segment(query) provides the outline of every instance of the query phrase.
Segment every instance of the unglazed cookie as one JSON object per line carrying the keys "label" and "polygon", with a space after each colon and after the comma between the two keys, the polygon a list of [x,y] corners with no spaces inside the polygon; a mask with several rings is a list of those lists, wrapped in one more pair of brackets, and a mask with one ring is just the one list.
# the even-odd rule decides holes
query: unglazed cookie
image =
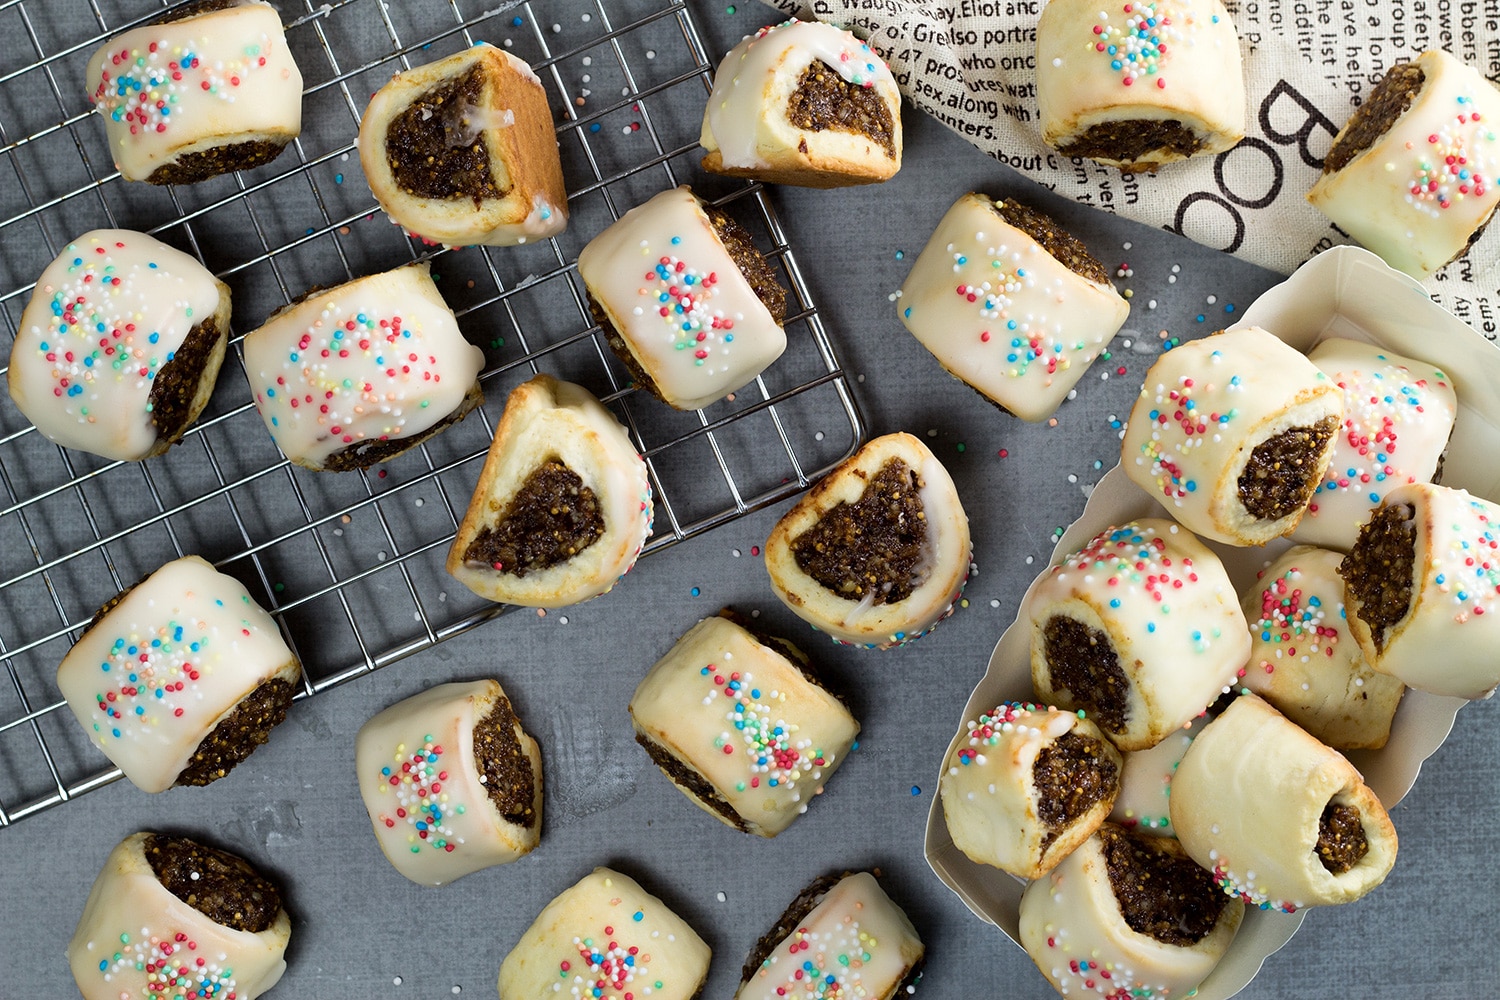
{"label": "unglazed cookie", "polygon": [[272,436],[288,459],[309,469],[336,471],[365,468],[409,450],[463,417],[483,401],[477,378],[484,361],[483,352],[464,338],[430,276],[429,265],[424,262],[361,278],[327,290],[314,292],[279,311],[243,339],[244,364],[258,410]]}
{"label": "unglazed cookie", "polygon": [[277,9],[262,0],[205,0],[176,7],[155,22],[116,35],[91,56],[86,71],[90,99],[102,116],[114,164],[125,179],[161,184],[194,183],[229,171],[253,168],[274,159],[300,133],[303,80],[286,41]]}
{"label": "unglazed cookie", "polygon": [[105,229],[78,236],[42,273],[25,310],[11,353],[7,377],[11,399],[45,437],[61,445],[118,460],[137,460],[161,454],[181,438],[209,400],[226,348],[230,314],[230,290],[194,258],[142,233]]}
{"label": "unglazed cookie", "polygon": [[425,241],[453,246],[520,244],[558,234],[567,226],[567,199],[547,94],[528,63],[483,41],[443,59],[398,73],[373,96],[361,120],[358,143],[361,165],[377,200],[395,222]]}
{"label": "unglazed cookie", "polygon": [[729,826],[765,837],[776,836],[800,816],[847,756],[861,728],[844,704],[820,682],[803,653],[787,641],[751,632],[739,619],[722,615],[704,619],[685,634],[642,680],[628,705],[637,739],[660,768],[693,802]]}
{"label": "unglazed cookie", "polygon": [[970,860],[1000,868],[1022,878],[1040,878],[1096,830],[1110,811],[1120,785],[1122,757],[1092,722],[1075,712],[1018,703],[1005,703],[967,723],[940,781],[940,793],[946,825],[954,843]]}
{"label": "unglazed cookie", "polygon": [[1083,710],[1122,751],[1148,749],[1201,713],[1230,685],[1248,655],[1250,640],[1235,593],[1219,559],[1190,532],[1168,519],[1142,519],[1107,529],[1043,574],[1021,611],[1031,622],[1031,674],[1038,698],[1061,707]]}
{"label": "unglazed cookie", "polygon": [[286,969],[284,955],[290,936],[290,921],[277,888],[240,857],[183,838],[143,832],[130,835],[111,852],[93,885],[67,951],[68,964],[84,1000],[252,1000],[277,984]]}
{"label": "unglazed cookie", "polygon": [[1500,684],[1500,656],[1496,655],[1500,613],[1500,507],[1466,492],[1428,484],[1411,484],[1389,492],[1360,533],[1353,549],[1340,566],[1349,627],[1370,666],[1412,687],[1435,694],[1474,699],[1486,697]]}
{"label": "unglazed cookie", "polygon": [[784,352],[787,340],[781,323],[785,310],[785,291],[743,227],[722,211],[702,203],[684,186],[660,194],[631,210],[588,243],[579,255],[577,270],[587,289],[591,309],[609,344],[640,385],[677,410],[703,408],[754,379]]}
{"label": "unglazed cookie", "polygon": [[582,387],[539,374],[512,391],[468,509],[447,556],[447,571],[472,591],[491,600],[535,607],[561,607],[606,593],[630,570],[652,528],[652,494],[646,466],[619,420]]}
{"label": "unglazed cookie", "polygon": [[1244,136],[1246,115],[1245,86],[1237,35],[1231,18],[1220,0],[1108,0],[1049,0],[1037,25],[1036,81],[1042,138],[1065,156],[1086,157],[1131,172],[1155,171],[1163,164],[1193,156],[1215,154],[1233,147]]}
{"label": "unglazed cookie", "polygon": [[488,680],[438,685],[386,708],[364,724],[356,737],[356,763],[360,792],[382,851],[400,873],[418,884],[438,886],[484,868],[517,860],[533,850],[540,840],[543,796],[540,751],[534,739],[525,732],[499,682]]}
{"label": "unglazed cookie", "polygon": [[1201,535],[1239,546],[1258,545],[1291,532],[1301,519],[1313,492],[1326,473],[1344,411],[1343,396],[1336,383],[1299,353],[1260,327],[1245,327],[1183,344],[1162,355],[1149,369],[1122,442],[1121,465],[1128,476],[1187,527]]}
{"label": "unglazed cookie", "polygon": [[1500,155],[1493,123],[1500,119],[1500,92],[1478,71],[1444,51],[1428,50],[1414,60],[1393,65],[1336,136],[1324,160],[1323,171],[1306,198],[1341,229],[1396,268],[1421,278],[1462,256],[1479,237],[1500,200],[1500,190],[1494,183]]}
{"label": "unglazed cookie", "polygon": [[1106,270],[1078,240],[1056,226],[1049,217],[1010,200],[995,201],[974,192],[959,198],[939,223],[901,289],[898,304],[905,327],[954,375],[1021,419],[1040,421],[1052,414],[1125,321],[1130,306],[1111,285]]}
{"label": "unglazed cookie", "polygon": [[749,35],[727,53],[719,65],[704,114],[699,144],[707,151],[702,166],[712,172],[779,183],[825,188],[879,182],[891,178],[900,168],[902,148],[900,92],[885,61],[852,33],[825,23],[790,20]]}
{"label": "unglazed cookie", "polygon": [[168,563],[109,602],[95,616],[58,668],[56,685],[93,743],[141,790],[158,793],[176,784],[205,785],[224,776],[268,738],[270,730],[285,718],[301,674],[300,663],[283,640],[274,620],[254,602],[243,585],[197,556],[187,556]]}
{"label": "unglazed cookie", "polygon": [[1124,754],[1120,787],[1108,819],[1112,822],[1141,834],[1169,837],[1176,837],[1170,818],[1171,781],[1181,760],[1203,720],[1196,720],[1173,732],[1154,747]]}
{"label": "unglazed cookie", "polygon": [[1395,863],[1398,838],[1384,807],[1349,761],[1305,732],[1255,695],[1242,695],[1198,734],[1182,761],[1173,780],[1170,814],[1180,842],[1194,860],[1211,871],[1222,891],[1256,907],[1289,912],[1310,906],[1337,904],[1356,900],[1383,881]]}
{"label": "unglazed cookie", "polygon": [[1294,546],[1259,574],[1257,584],[1245,592],[1242,603],[1253,643],[1242,683],[1319,740],[1338,750],[1377,748],[1386,745],[1394,715],[1406,687],[1397,678],[1374,671],[1366,661],[1346,622],[1342,580],[1338,575],[1341,553],[1307,546]]}
{"label": "unglazed cookie", "polygon": [[1020,903],[1020,941],[1041,972],[1063,997],[1095,995],[1109,999],[1191,997],[1227,951],[1243,919],[1244,905],[1219,895],[1208,872],[1196,865],[1172,838],[1148,836],[1108,823],[1046,876],[1029,884]]}
{"label": "unglazed cookie", "polygon": [[925,957],[925,947],[905,913],[888,897],[872,874],[864,871],[820,877],[806,887],[756,945],[746,961],[735,1000],[784,1000],[788,998],[860,998],[864,1000],[887,1000],[913,992]]}
{"label": "unglazed cookie", "polygon": [[599,1000],[622,1000],[651,997],[655,1000],[690,1000],[698,995],[708,971],[711,950],[685,922],[631,878],[601,866],[552,900],[542,911],[506,957],[499,972],[499,1000],[530,1000],[555,994]]}
{"label": "unglazed cookie", "polygon": [[1451,379],[1439,369],[1373,345],[1346,339],[1329,339],[1319,344],[1308,356],[1343,392],[1345,412],[1327,471],[1310,499],[1306,513],[1291,536],[1296,541],[1348,552],[1370,512],[1390,490],[1407,483],[1435,480],[1456,418],[1456,398]]}
{"label": "unglazed cookie", "polygon": [[943,465],[917,437],[897,432],[871,440],[828,475],[779,520],[765,544],[764,556],[774,592],[794,613],[840,642],[883,649],[915,640],[950,613],[968,577],[971,553],[968,521],[952,481]]}

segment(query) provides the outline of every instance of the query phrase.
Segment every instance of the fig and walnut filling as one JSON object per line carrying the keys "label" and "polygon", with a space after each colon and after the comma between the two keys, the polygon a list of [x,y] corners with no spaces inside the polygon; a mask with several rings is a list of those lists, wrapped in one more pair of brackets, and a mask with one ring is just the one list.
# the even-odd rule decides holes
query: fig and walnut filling
{"label": "fig and walnut filling", "polygon": [[1425,73],[1416,63],[1406,62],[1390,68],[1360,106],[1353,113],[1326,155],[1323,164],[1323,174],[1339,171],[1387,132],[1396,120],[1407,111],[1425,84]]}
{"label": "fig and walnut filling", "polygon": [[259,933],[272,925],[282,908],[281,896],[275,885],[261,876],[248,862],[233,854],[205,846],[189,839],[153,833],[143,844],[144,856],[161,885],[179,899],[218,924],[249,933]]}
{"label": "fig and walnut filling", "polygon": [[1124,730],[1128,722],[1129,683],[1108,636],[1103,632],[1064,615],[1053,615],[1043,627],[1044,653],[1053,687],[1065,689],[1072,695],[1074,703],[1083,709],[1104,731],[1118,733]]}
{"label": "fig and walnut filling", "polygon": [[549,459],[530,473],[495,525],[483,527],[463,555],[466,562],[485,565],[520,578],[565,562],[591,546],[604,534],[606,528],[597,496],[578,474],[556,459]]}
{"label": "fig and walnut filling", "polygon": [[152,423],[162,440],[177,440],[185,433],[204,372],[215,348],[223,336],[214,317],[209,317],[191,329],[182,343],[173,353],[170,360],[158,370],[148,397]]}
{"label": "fig and walnut filling", "polygon": [[1101,158],[1139,164],[1142,168],[1155,169],[1155,164],[1150,161],[1150,154],[1166,151],[1181,157],[1190,157],[1204,147],[1205,140],[1190,127],[1175,119],[1160,120],[1147,119],[1107,122],[1093,125],[1075,140],[1058,149],[1065,156],[1095,159]]}
{"label": "fig and walnut filling", "polygon": [[1254,448],[1237,482],[1239,499],[1249,513],[1261,520],[1279,520],[1306,506],[1318,484],[1320,473],[1319,460],[1326,452],[1339,426],[1339,419],[1329,416],[1310,426],[1294,427],[1266,439]]}
{"label": "fig and walnut filling", "polygon": [[890,159],[896,156],[893,120],[887,103],[874,88],[843,80],[835,69],[816,59],[803,72],[788,102],[786,111],[788,120],[793,126],[806,131],[836,130],[866,136],[879,145]]}
{"label": "fig and walnut filling", "polygon": [[1006,223],[1026,233],[1051,256],[1075,273],[1095,283],[1112,287],[1109,275],[1103,264],[1091,255],[1084,244],[1071,234],[1059,227],[1049,216],[1009,199],[996,203],[995,210]]}
{"label": "fig and walnut filling", "polygon": [[508,698],[501,695],[488,714],[475,725],[472,736],[475,761],[488,796],[498,811],[507,822],[527,828],[533,827],[538,819],[534,808],[535,782],[531,762],[518,735],[519,721]]}
{"label": "fig and walnut filling", "polygon": [[1108,757],[1099,741],[1075,732],[1068,732],[1040,750],[1033,766],[1033,783],[1036,790],[1039,816],[1049,830],[1043,841],[1043,851],[1055,838],[1055,831],[1065,828],[1118,788],[1119,779],[1118,768]]}
{"label": "fig and walnut filling", "polygon": [[260,684],[206,735],[194,751],[187,765],[176,779],[176,784],[199,786],[207,785],[225,776],[268,739],[271,730],[284,721],[296,693],[292,682],[282,678],[274,678]]}
{"label": "fig and walnut filling", "polygon": [[1409,612],[1413,596],[1413,568],[1416,536],[1415,509],[1411,504],[1392,504],[1374,510],[1370,521],[1363,526],[1351,551],[1340,564],[1339,570],[1349,594],[1357,604],[1357,614],[1368,626],[1376,648],[1383,651],[1389,628],[1404,618]]}
{"label": "fig and walnut filling", "polygon": [[748,832],[749,826],[734,808],[702,774],[682,761],[663,746],[643,733],[637,732],[636,741],[647,752],[653,763],[675,783],[720,815],[732,826],[742,832]]}
{"label": "fig and walnut filling", "polygon": [[1166,944],[1191,948],[1214,930],[1230,898],[1218,890],[1212,875],[1189,858],[1168,849],[1162,839],[1136,834],[1109,823],[1100,829],[1105,864],[1112,891],[1123,917],[1132,930]]}
{"label": "fig and walnut filling", "polygon": [[1330,803],[1324,809],[1319,820],[1319,833],[1315,848],[1319,860],[1325,869],[1334,875],[1342,875],[1354,867],[1367,854],[1369,846],[1364,831],[1359,811],[1351,805]]}
{"label": "fig and walnut filling", "polygon": [[492,175],[489,152],[480,118],[490,113],[484,104],[485,74],[482,66],[475,65],[461,75],[427,90],[392,120],[387,131],[385,152],[395,180],[404,192],[422,198],[441,199],[472,198],[477,207],[484,200],[505,196]]}
{"label": "fig and walnut filling", "polygon": [[840,502],[789,544],[797,566],[832,593],[851,601],[867,601],[875,605],[900,603],[925,583],[930,573],[928,526],[920,492],[923,484],[918,474],[899,458],[891,458],[868,480],[862,496],[854,503]]}

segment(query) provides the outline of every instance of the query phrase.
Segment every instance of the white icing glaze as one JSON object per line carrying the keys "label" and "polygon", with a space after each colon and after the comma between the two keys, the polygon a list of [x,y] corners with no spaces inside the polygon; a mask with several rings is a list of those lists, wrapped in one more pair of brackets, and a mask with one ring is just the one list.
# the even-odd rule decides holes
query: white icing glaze
{"label": "white icing glaze", "polygon": [[1317,345],[1308,358],[1331,378],[1344,394],[1344,417],[1326,475],[1321,479],[1304,516],[1291,536],[1295,541],[1348,551],[1371,510],[1389,490],[1406,483],[1431,481],[1452,430],[1456,414],[1456,398],[1451,379],[1440,369],[1372,345],[1345,339],[1329,339]]}
{"label": "white icing glaze", "polygon": [[284,954],[290,935],[290,920],[284,908],[266,930],[253,933],[220,925],[176,897],[158,881],[143,853],[148,833],[138,833],[126,838],[110,853],[92,888],[67,951],[70,969],[84,1000],[155,1000],[166,997],[199,1000],[232,996],[239,1000],[253,1000],[277,984],[286,969]]}
{"label": "white icing glaze", "polygon": [[1374,142],[1338,171],[1322,174],[1307,195],[1309,201],[1347,233],[1396,268],[1420,278],[1435,271],[1465,250],[1472,234],[1488,220],[1500,198],[1495,176],[1500,167],[1500,150],[1493,124],[1500,120],[1500,93],[1480,72],[1441,50],[1428,50],[1414,61],[1424,74],[1424,84],[1407,109]]}
{"label": "white icing glaze", "polygon": [[635,997],[639,1000],[691,1000],[707,975],[711,951],[690,926],[632,879],[608,868],[598,868],[548,903],[503,961],[498,980],[499,1000],[530,1000],[553,996],[613,1000]]}
{"label": "white icing glaze", "polygon": [[[1237,35],[1231,18],[1220,0],[1107,0],[1049,0],[1037,25],[1037,97],[1044,141],[1057,148],[1078,140],[1092,126],[1110,122],[1177,120],[1192,130],[1204,145],[1192,155],[1212,154],[1230,148],[1244,136],[1246,110],[1245,88]],[[1140,155],[1136,161],[1148,169],[1185,157],[1160,147]],[[1095,158],[1124,168],[1128,163],[1103,157]]]}
{"label": "white icing glaze", "polygon": [[942,219],[901,288],[898,306],[906,327],[952,373],[1024,420],[1043,420],[1055,410],[1127,318],[1130,306],[1110,285],[1096,283],[1064,266],[1025,232],[1006,223],[990,198],[972,193],[959,198]]}
{"label": "white icing glaze", "polygon": [[342,449],[365,442],[413,437],[433,427],[460,407],[474,386],[484,361],[483,351],[464,340],[452,313],[440,296],[424,263],[365,277],[316,294],[279,312],[243,339],[246,371],[263,421],[285,455],[296,463],[317,467]]}
{"label": "white icing glaze", "polygon": [[[1168,944],[1132,929],[1121,912],[1108,875],[1100,836],[1096,834],[1059,864],[1047,877],[1032,882],[1021,897],[1019,925],[1022,945],[1051,984],[1065,997],[1095,995],[1112,1000],[1162,1000],[1193,996],[1198,985],[1208,976],[1231,944],[1243,917],[1244,906],[1233,900],[1226,905],[1212,931],[1191,946]],[[1182,856],[1170,838],[1154,838],[1152,842],[1168,855]]]}
{"label": "white icing glaze", "polygon": [[735,994],[735,1000],[785,1000],[790,997],[808,1000],[827,997],[842,1000],[880,1000],[895,996],[895,990],[923,956],[926,950],[906,914],[888,897],[870,872],[853,872],[828,889],[816,906],[798,921],[796,928],[780,941]]}
{"label": "white icing glaze", "polygon": [[685,186],[661,193],[632,210],[588,243],[578,257],[578,273],[666,402],[675,408],[689,410],[704,407],[746,384],[778,358],[786,347],[786,335],[730,257],[692,191]]}
{"label": "white icing glaze", "polygon": [[[1363,782],[1358,771],[1339,753],[1327,747],[1253,695],[1242,695],[1200,732],[1184,756],[1172,781],[1171,818],[1181,844],[1198,864],[1211,871],[1223,891],[1261,909],[1288,912],[1309,906],[1338,904],[1356,900],[1384,880],[1396,859],[1396,833],[1381,803]],[[1321,815],[1330,803],[1356,809],[1369,849],[1352,867],[1337,876],[1324,866],[1317,851]]]}
{"label": "white icing glaze", "polygon": [[1226,689],[1248,656],[1250,640],[1232,585],[1217,556],[1187,530],[1166,519],[1141,519],[1105,530],[1043,574],[1024,609],[1032,626],[1031,656],[1033,681],[1039,698],[1066,708],[1087,708],[1094,700],[1055,684],[1045,653],[1044,629],[1055,615],[1067,618],[1106,635],[1127,683],[1123,728],[1109,728],[1097,711],[1090,714],[1121,750],[1140,750],[1154,745],[1198,715]]}
{"label": "white icing glaze", "polygon": [[203,738],[251,692],[272,678],[296,682],[301,668],[272,620],[235,578],[220,573],[198,556],[186,556],[164,565],[133,589],[73,646],[58,668],[56,684],[93,743],[139,788],[157,793],[172,786]]}
{"label": "white icing glaze", "polygon": [[1193,739],[1194,727],[1201,724],[1200,720],[1193,720],[1151,748],[1124,754],[1120,789],[1109,817],[1110,821],[1143,834],[1176,837],[1170,818],[1170,798],[1171,782],[1180,761]]}
{"label": "white icing glaze", "polygon": [[[1127,475],[1186,526],[1201,535],[1236,545],[1260,544],[1291,531],[1304,513],[1301,507],[1278,519],[1259,519],[1249,512],[1239,498],[1238,481],[1257,445],[1291,428],[1311,426],[1328,417],[1343,418],[1342,393],[1330,378],[1299,353],[1260,327],[1245,327],[1183,344],[1162,355],[1149,369],[1122,442],[1121,464]],[[1316,466],[1315,480],[1321,478],[1333,445],[1331,439]]]}
{"label": "white icing glaze", "polygon": [[284,143],[300,133],[302,78],[289,50],[276,9],[261,0],[244,0],[238,5],[164,24],[145,25],[115,36],[90,58],[86,73],[91,98],[102,116],[116,166],[127,180],[146,180],[158,167],[175,162],[182,154],[231,143],[265,139]]}
{"label": "white icing glaze", "polygon": [[11,356],[8,378],[12,400],[45,437],[59,444],[113,459],[134,460],[146,457],[158,444],[158,432],[152,421],[149,397],[156,377],[197,324],[212,319],[227,333],[228,291],[199,261],[147,235],[124,230],[93,230],[75,239],[43,272],[23,314]]}
{"label": "white icing glaze", "polygon": [[[748,832],[771,838],[786,829],[807,807],[849,753],[860,725],[837,698],[811,681],[777,649],[763,644],[739,625],[717,615],[700,621],[656,664],[637,687],[629,706],[635,729],[706,780],[743,820]],[[723,822],[726,818],[683,789],[690,799]]]}
{"label": "white icing glaze", "polygon": [[382,710],[363,725],[356,738],[356,767],[360,792],[383,854],[402,875],[419,884],[438,886],[487,867],[512,862],[530,852],[540,840],[543,800],[540,755],[535,741],[516,726],[516,734],[530,762],[533,778],[533,821],[529,826],[508,821],[488,796],[484,776],[475,759],[473,739],[475,725],[486,717],[505,694],[497,681],[440,684]]}
{"label": "white icing glaze", "polygon": [[1383,649],[1377,649],[1368,625],[1360,616],[1360,603],[1346,586],[1345,593],[1350,628],[1370,665],[1412,687],[1435,694],[1474,699],[1486,697],[1500,684],[1500,656],[1495,655],[1500,629],[1500,528],[1500,507],[1466,492],[1424,483],[1401,486],[1387,495],[1382,506],[1412,505],[1414,536],[1411,603],[1406,615],[1386,628]]}
{"label": "white icing glaze", "polygon": [[[1060,859],[1090,836],[1109,812],[1117,790],[1121,764],[1120,754],[1110,745],[1096,725],[1073,712],[1007,702],[965,724],[967,735],[950,755],[939,785],[946,825],[955,845],[974,862],[996,866],[1022,878],[1038,878],[1050,870]],[[1069,732],[1095,740],[1114,770],[1104,796],[1066,826],[1052,827],[1042,819],[1034,773],[1039,753]]]}
{"label": "white icing glaze", "polygon": [[1282,713],[1323,742],[1338,749],[1383,747],[1405,686],[1395,678],[1373,671],[1347,627],[1343,597],[1343,582],[1338,573],[1341,553],[1307,546],[1295,546],[1259,574],[1257,584],[1246,592],[1242,603],[1252,638],[1252,652],[1243,673],[1243,687],[1264,697]]}

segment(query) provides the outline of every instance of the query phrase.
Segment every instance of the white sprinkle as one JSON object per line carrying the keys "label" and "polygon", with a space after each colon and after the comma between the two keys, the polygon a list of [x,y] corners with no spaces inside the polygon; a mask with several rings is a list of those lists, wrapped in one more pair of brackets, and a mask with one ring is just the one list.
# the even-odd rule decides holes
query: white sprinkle
{"label": "white sprinkle", "polygon": [[559,623],[566,626],[569,622],[569,618],[565,615],[559,617]]}
{"label": "white sprinkle", "polygon": [[742,554],[741,550],[737,548],[733,548],[731,551],[732,556],[736,558],[740,558]]}
{"label": "white sprinkle", "polygon": [[333,532],[335,536],[342,536],[344,531],[340,528],[334,528]]}
{"label": "white sprinkle", "polygon": [[446,592],[440,592],[438,598],[440,602],[445,602],[447,598]]}
{"label": "white sprinkle", "polygon": [[425,503],[424,499],[419,497],[415,501],[415,506],[421,508]]}
{"label": "white sprinkle", "polygon": [[378,561],[383,562],[387,560],[387,555],[385,551],[382,550],[377,553],[377,557]]}
{"label": "white sprinkle", "polygon": [[648,49],[645,54],[647,59],[650,60],[654,59],[656,56],[655,50]]}
{"label": "white sprinkle", "polygon": [[195,872],[191,872],[189,876],[190,880],[197,881],[201,877],[199,872],[193,871]]}
{"label": "white sprinkle", "polygon": [[503,43],[504,47],[508,48],[512,46],[513,42],[511,38],[506,38]]}
{"label": "white sprinkle", "polygon": [[1180,272],[1180,265],[1174,264],[1171,269],[1172,273],[1175,274]]}
{"label": "white sprinkle", "polygon": [[631,128],[628,126],[624,126],[622,129],[622,134],[628,135],[631,134]]}
{"label": "white sprinkle", "polygon": [[759,609],[754,609],[751,613],[751,618],[759,618],[761,613]]}
{"label": "white sprinkle", "polygon": [[1157,300],[1152,299],[1148,301],[1148,308],[1153,310],[1157,308]]}
{"label": "white sprinkle", "polygon": [[815,441],[820,441],[824,440],[825,434],[820,431],[815,433]]}
{"label": "white sprinkle", "polygon": [[582,65],[587,67],[592,65],[592,58],[588,56],[582,57]]}
{"label": "white sprinkle", "polygon": [[347,162],[348,158],[348,153],[343,153],[340,158],[342,162]]}
{"label": "white sprinkle", "polygon": [[[551,31],[556,34],[561,32],[561,25],[557,23],[553,23],[551,26]],[[454,992],[458,992],[456,988]]]}
{"label": "white sprinkle", "polygon": [[1169,275],[1168,280],[1169,284],[1175,284],[1177,280],[1176,275]]}
{"label": "white sprinkle", "polygon": [[939,432],[935,429],[929,429],[927,433],[929,437],[936,437]]}
{"label": "white sprinkle", "polygon": [[581,77],[581,82],[586,84],[591,82],[591,74],[583,74]]}
{"label": "white sprinkle", "polygon": [[403,982],[403,978],[399,975],[393,978],[393,985],[400,986]]}
{"label": "white sprinkle", "polygon": [[1034,556],[1027,556],[1025,560],[1026,565],[1032,565],[1034,562]]}
{"label": "white sprinkle", "polygon": [[[451,990],[451,993],[455,995],[462,993],[462,987],[459,985],[454,985]],[[554,28],[558,28],[555,25]]]}
{"label": "white sprinkle", "polygon": [[999,608],[1000,604],[997,598],[990,601],[990,608]]}
{"label": "white sprinkle", "polygon": [[587,13],[583,13],[581,18],[583,22],[587,23],[587,22],[591,21],[591,14]]}
{"label": "white sprinkle", "polygon": [[1133,246],[1131,242],[1127,241],[1122,244],[1122,248],[1127,251],[1131,250]]}
{"label": "white sprinkle", "polygon": [[1078,480],[1077,474],[1068,474],[1067,479],[1068,483],[1072,484],[1076,484]]}
{"label": "white sprinkle", "polygon": [[1217,299],[1217,295],[1210,295],[1206,297],[1206,302],[1211,305],[1216,303]]}
{"label": "white sprinkle", "polygon": [[860,374],[856,376],[856,381],[862,385],[865,381],[865,374]]}
{"label": "white sprinkle", "polygon": [[722,891],[716,892],[716,898],[718,902],[725,902],[727,898],[726,894]]}

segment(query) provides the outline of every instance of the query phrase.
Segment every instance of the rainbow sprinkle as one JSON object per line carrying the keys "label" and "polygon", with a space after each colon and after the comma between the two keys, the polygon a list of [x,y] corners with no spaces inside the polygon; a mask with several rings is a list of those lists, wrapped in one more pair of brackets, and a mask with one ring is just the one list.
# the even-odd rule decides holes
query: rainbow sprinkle
{"label": "rainbow sprinkle", "polygon": [[[1297,656],[1299,643],[1303,648],[1304,659],[1317,655],[1321,651],[1326,657],[1333,658],[1339,638],[1338,631],[1332,624],[1324,624],[1328,619],[1328,611],[1318,594],[1305,594],[1297,584],[1301,578],[1301,570],[1292,566],[1262,590],[1260,619],[1251,625],[1251,630],[1261,641],[1279,645],[1274,654],[1277,658]],[[1341,616],[1344,608],[1340,602],[1335,613]],[[1266,664],[1267,673],[1271,671],[1271,664]]]}
{"label": "rainbow sprinkle", "polygon": [[[1108,11],[1100,10],[1097,23],[1092,26],[1087,48],[1107,58],[1110,69],[1120,74],[1121,85],[1130,87],[1140,80],[1154,79],[1157,89],[1165,89],[1167,80],[1159,73],[1169,57],[1169,50],[1186,41],[1183,24],[1190,30],[1197,25],[1192,16],[1180,16],[1172,5],[1158,0],[1126,3],[1120,8],[1124,23],[1116,25]],[[1217,15],[1211,21],[1217,23]]]}
{"label": "rainbow sprinkle", "polygon": [[120,985],[122,998],[133,996],[130,990],[138,980],[143,983],[143,995],[154,1000],[235,1000],[237,995],[233,970],[197,952],[198,943],[181,932],[156,935],[143,928],[136,937],[124,931],[118,937],[121,947],[99,963],[98,968],[103,981]]}
{"label": "rainbow sprinkle", "polygon": [[[789,961],[777,990],[778,995],[804,1000],[853,1000],[884,995],[869,992],[863,984],[861,971],[877,951],[877,940],[862,928],[858,920],[851,918],[836,924],[832,931],[820,933],[807,926],[800,926],[786,937],[778,948],[785,947]],[[774,954],[763,961],[760,973],[770,973],[782,957]]]}
{"label": "rainbow sprinkle", "polygon": [[[661,980],[648,981],[650,955],[642,953],[637,945],[622,945],[616,938],[616,929],[611,925],[605,925],[601,944],[594,937],[572,938],[578,960],[563,959],[559,963],[559,987],[570,986],[569,996],[594,1000],[638,1000],[664,988]],[[631,916],[632,922],[641,923],[644,919],[644,912],[636,909]],[[639,981],[639,994],[630,986]]]}
{"label": "rainbow sprinkle", "polygon": [[712,663],[700,669],[701,676],[712,679],[702,702],[708,706],[721,697],[731,701],[724,718],[733,726],[714,740],[713,746],[726,756],[733,755],[738,747],[748,773],[747,781],[740,783],[738,789],[766,787],[793,791],[804,776],[816,781],[834,758],[806,740],[795,738],[800,727],[772,715],[774,705],[783,700],[780,692],[773,690],[766,692],[755,686],[751,672],[722,671]]}
{"label": "rainbow sprinkle", "polygon": [[260,44],[247,44],[238,59],[204,62],[192,48],[163,40],[150,42],[143,47],[123,48],[111,53],[89,98],[113,121],[128,125],[130,135],[165,133],[180,120],[196,95],[206,94],[231,104],[244,79],[266,64],[272,41],[263,34]]}
{"label": "rainbow sprinkle", "polygon": [[1412,148],[1415,158],[1406,201],[1419,211],[1435,216],[1470,197],[1483,198],[1490,186],[1491,147],[1497,136],[1487,123],[1481,123],[1481,112],[1472,108],[1472,94],[1456,96],[1457,108],[1452,117],[1427,135],[1425,147]]}
{"label": "rainbow sprinkle", "polygon": [[381,792],[394,792],[397,803],[394,817],[381,813],[380,820],[390,830],[401,820],[413,828],[407,837],[410,853],[420,853],[424,845],[434,850],[452,853],[465,842],[446,821],[453,815],[463,815],[467,808],[462,803],[451,803],[443,787],[449,776],[440,761],[445,749],[428,733],[419,748],[409,752],[406,743],[397,744],[393,756],[393,764],[381,768]]}

